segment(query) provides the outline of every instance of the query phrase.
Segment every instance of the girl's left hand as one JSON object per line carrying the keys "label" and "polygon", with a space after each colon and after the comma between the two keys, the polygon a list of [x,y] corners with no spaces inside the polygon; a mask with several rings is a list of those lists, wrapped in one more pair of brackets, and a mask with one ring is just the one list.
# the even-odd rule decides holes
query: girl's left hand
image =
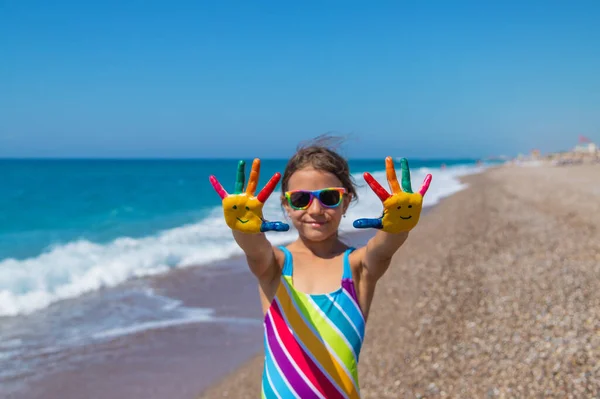
{"label": "girl's left hand", "polygon": [[432,178],[431,174],[427,174],[421,187],[418,193],[413,193],[412,190],[408,162],[406,158],[401,158],[402,182],[402,189],[400,186],[397,179],[393,161],[391,157],[386,157],[386,172],[387,178],[392,194],[391,194],[376,181],[369,172],[364,172],[364,179],[382,202],[384,208],[382,216],[378,218],[363,218],[355,220],[353,224],[354,228],[373,228],[380,229],[389,233],[398,233],[407,232],[413,229],[417,224],[419,220],[422,208],[423,198],[429,187]]}

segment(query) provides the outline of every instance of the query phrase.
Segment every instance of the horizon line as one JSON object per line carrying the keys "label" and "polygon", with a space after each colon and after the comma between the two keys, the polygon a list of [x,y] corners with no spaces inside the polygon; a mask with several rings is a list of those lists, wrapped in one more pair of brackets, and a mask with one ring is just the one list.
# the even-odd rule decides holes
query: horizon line
{"label": "horizon line", "polygon": [[[8,157],[0,156],[0,161],[191,161],[210,160],[217,161],[222,160],[226,161],[235,160],[246,159],[275,160],[280,161],[289,159],[289,157],[236,157],[232,156],[222,157],[73,157],[69,156],[63,157],[31,157],[27,156],[23,157]],[[508,155],[497,155],[495,156],[473,157],[414,157],[409,159],[425,161],[448,160],[481,160],[498,158]],[[343,157],[349,160],[376,160],[385,159],[387,155],[379,157]],[[395,156],[391,155],[394,159],[401,158],[401,156]]]}

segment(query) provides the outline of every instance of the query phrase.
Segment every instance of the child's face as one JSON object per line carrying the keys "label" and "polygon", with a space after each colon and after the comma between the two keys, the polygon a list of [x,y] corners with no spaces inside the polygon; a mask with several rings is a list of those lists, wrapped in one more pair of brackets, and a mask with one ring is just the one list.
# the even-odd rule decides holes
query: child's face
{"label": "child's face", "polygon": [[[314,198],[307,209],[303,210],[297,210],[290,206],[285,197],[282,198],[284,206],[293,224],[301,236],[312,241],[322,241],[329,238],[337,232],[341,219],[349,204],[350,198],[347,193],[339,206],[331,208],[323,206],[318,199]],[[288,181],[287,191],[300,190],[317,190],[334,187],[343,187],[342,183],[334,174],[309,168],[306,168],[295,171]]]}

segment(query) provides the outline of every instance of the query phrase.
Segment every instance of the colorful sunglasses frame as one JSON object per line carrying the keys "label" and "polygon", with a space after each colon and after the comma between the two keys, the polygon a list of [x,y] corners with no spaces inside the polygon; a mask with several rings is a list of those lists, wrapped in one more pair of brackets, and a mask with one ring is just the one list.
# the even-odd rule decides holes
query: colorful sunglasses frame
{"label": "colorful sunglasses frame", "polygon": [[[309,190],[296,190],[288,191],[284,194],[290,207],[296,210],[305,210],[309,208],[315,198],[319,201],[322,206],[326,208],[336,208],[342,203],[344,195],[348,192],[344,187],[330,187],[322,189],[313,191]],[[327,205],[322,202],[320,198],[320,193],[324,191],[332,191],[332,190],[340,193],[340,199],[337,204],[333,205]],[[297,192],[307,193],[311,196],[307,205],[303,207],[297,207],[293,205],[291,199],[291,195]]]}

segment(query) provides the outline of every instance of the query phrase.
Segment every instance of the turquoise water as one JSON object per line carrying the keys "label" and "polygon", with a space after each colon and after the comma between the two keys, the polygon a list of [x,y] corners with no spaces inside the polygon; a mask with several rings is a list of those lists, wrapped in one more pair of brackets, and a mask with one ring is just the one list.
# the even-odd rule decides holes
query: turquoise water
{"label": "turquoise water", "polygon": [[[52,247],[76,240],[86,240],[98,243],[106,243],[119,237],[143,237],[159,231],[202,220],[220,202],[207,179],[210,174],[215,174],[227,189],[232,189],[235,177],[237,160],[0,160],[0,174],[2,181],[0,188],[0,259],[11,257],[21,259],[35,256]],[[264,184],[276,171],[283,172],[286,160],[262,160],[260,184]],[[383,160],[350,160],[351,170],[357,172],[384,170]],[[425,167],[435,168],[441,165],[473,164],[475,160],[435,160],[431,161],[411,160],[411,169]],[[247,173],[252,161],[247,159]]]}

